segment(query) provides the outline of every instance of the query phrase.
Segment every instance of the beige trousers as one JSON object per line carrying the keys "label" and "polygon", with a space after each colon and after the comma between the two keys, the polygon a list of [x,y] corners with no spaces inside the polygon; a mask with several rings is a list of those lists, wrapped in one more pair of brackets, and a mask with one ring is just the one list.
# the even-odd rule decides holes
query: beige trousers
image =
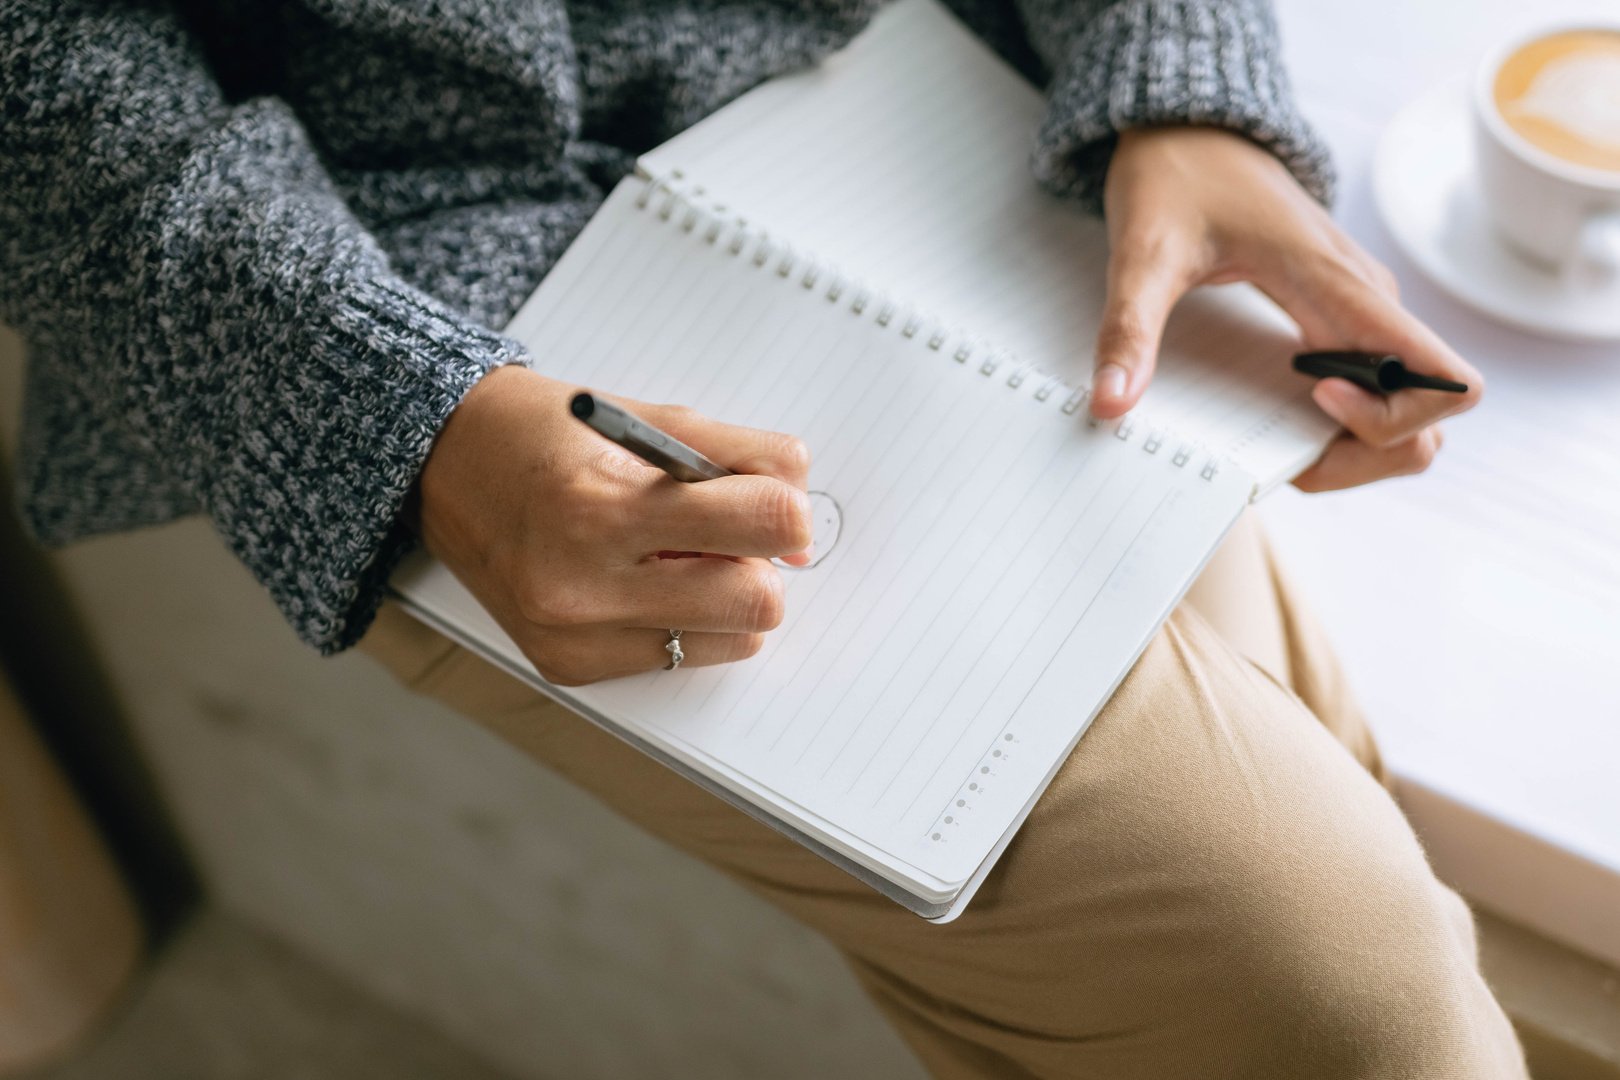
{"label": "beige trousers", "polygon": [[1244,521],[1094,722],[962,918],[943,927],[927,923],[390,607],[361,646],[413,688],[476,720],[655,835],[722,870],[832,940],[845,954],[866,989],[930,1070],[939,1077],[1192,1078],[1506,1078],[1526,1075],[1514,1033],[1479,974],[1471,915],[1460,898],[1438,881],[1388,791],[1374,745],[1319,632],[1305,617],[1256,525]]}

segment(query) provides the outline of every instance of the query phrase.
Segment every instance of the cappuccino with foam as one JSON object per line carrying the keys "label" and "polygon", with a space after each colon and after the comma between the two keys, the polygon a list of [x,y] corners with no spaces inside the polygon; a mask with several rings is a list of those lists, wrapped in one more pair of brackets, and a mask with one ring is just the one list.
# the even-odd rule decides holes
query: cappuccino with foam
{"label": "cappuccino with foam", "polygon": [[1532,146],[1567,163],[1591,169],[1620,172],[1620,31],[1601,29],[1575,29],[1546,35],[1523,44],[1506,56],[1495,74],[1491,93],[1497,112],[1510,129]]}

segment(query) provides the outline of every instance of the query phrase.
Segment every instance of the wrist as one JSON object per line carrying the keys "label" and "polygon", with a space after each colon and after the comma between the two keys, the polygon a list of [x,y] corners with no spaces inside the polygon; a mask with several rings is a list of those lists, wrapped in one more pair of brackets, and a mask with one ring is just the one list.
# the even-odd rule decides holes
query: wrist
{"label": "wrist", "polygon": [[459,516],[450,509],[487,483],[492,462],[502,456],[502,448],[517,432],[542,426],[546,419],[545,402],[564,397],[568,388],[519,364],[509,364],[491,369],[468,390],[439,431],[402,509],[404,523],[432,549],[434,539]]}

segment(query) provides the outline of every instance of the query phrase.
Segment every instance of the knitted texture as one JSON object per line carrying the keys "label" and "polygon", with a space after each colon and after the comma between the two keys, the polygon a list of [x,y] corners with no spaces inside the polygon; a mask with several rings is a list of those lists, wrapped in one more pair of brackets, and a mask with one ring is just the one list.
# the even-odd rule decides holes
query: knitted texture
{"label": "knitted texture", "polygon": [[[19,479],[23,512],[40,539],[53,544],[204,511],[306,641],[326,653],[352,645],[371,621],[388,575],[411,542],[400,512],[438,431],[467,390],[495,365],[547,362],[497,334],[636,157],[769,76],[812,63],[847,42],[871,16],[875,0],[202,0],[188,3],[0,0],[0,317],[22,333],[30,349]],[[1136,123],[1193,122],[1231,126],[1276,152],[1315,195],[1328,196],[1326,156],[1291,106],[1269,12],[1259,0],[953,0],[959,15],[1031,78],[1051,85],[1051,109],[1032,153],[1037,177],[1096,206],[1117,130]]]}

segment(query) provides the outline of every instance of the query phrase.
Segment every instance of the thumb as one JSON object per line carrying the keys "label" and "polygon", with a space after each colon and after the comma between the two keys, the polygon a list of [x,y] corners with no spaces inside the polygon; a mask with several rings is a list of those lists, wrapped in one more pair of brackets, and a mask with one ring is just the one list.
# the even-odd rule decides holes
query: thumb
{"label": "thumb", "polygon": [[1152,378],[1166,318],[1184,290],[1184,268],[1174,259],[1145,255],[1128,244],[1117,247],[1109,263],[1107,297],[1097,343],[1091,402],[1092,415],[1105,420],[1121,416],[1137,404]]}

